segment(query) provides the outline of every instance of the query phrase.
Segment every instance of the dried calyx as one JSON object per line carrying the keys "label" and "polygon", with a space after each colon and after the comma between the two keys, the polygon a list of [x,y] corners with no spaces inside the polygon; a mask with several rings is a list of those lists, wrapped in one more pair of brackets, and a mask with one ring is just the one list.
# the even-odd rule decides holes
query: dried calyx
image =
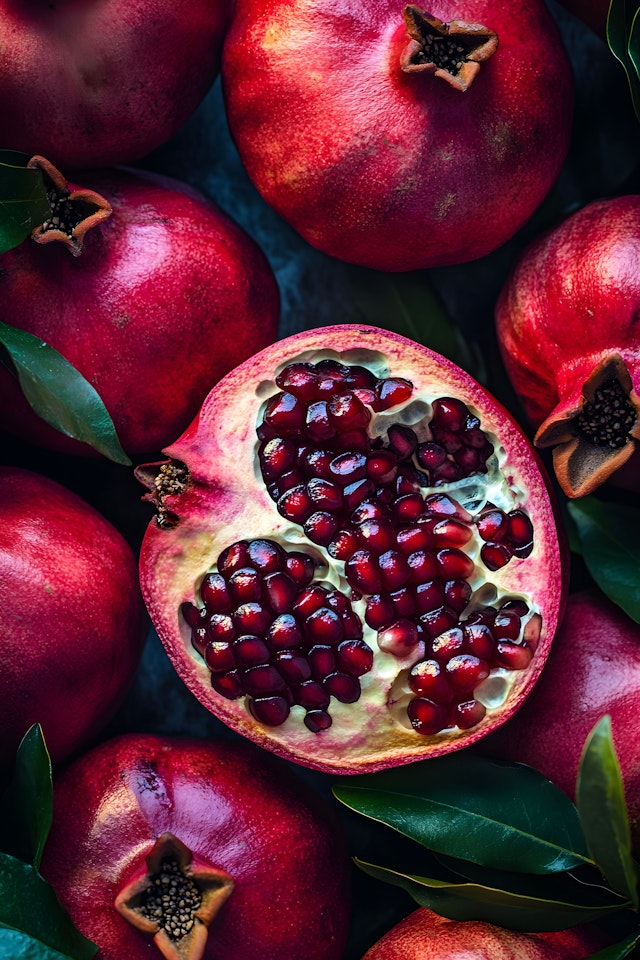
{"label": "dried calyx", "polygon": [[50,207],[50,212],[46,220],[32,231],[32,239],[39,243],[62,242],[75,257],[81,253],[85,235],[92,228],[107,219],[112,214],[112,208],[104,198],[94,191],[83,189],[72,189],[64,177],[56,167],[43,157],[33,156],[27,166],[41,170]]}
{"label": "dried calyx", "polygon": [[407,31],[411,39],[402,52],[400,62],[401,69],[406,73],[421,72],[431,73],[447,82],[457,90],[466,91],[480,69],[480,64],[494,54],[498,46],[498,37],[495,32],[481,25],[457,20],[444,22],[414,5],[408,5],[404,11],[404,19]]}

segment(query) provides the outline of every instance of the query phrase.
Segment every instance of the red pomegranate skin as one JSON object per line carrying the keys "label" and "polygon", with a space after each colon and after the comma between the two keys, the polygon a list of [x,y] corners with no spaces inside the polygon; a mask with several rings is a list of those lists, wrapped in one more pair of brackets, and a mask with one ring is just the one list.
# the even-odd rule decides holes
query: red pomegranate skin
{"label": "red pomegranate skin", "polygon": [[318,798],[303,790],[286,768],[269,764],[267,756],[244,743],[203,742],[130,734],[103,744],[68,767],[56,780],[54,792],[54,821],[42,865],[43,875],[51,882],[79,928],[99,945],[99,960],[159,958],[161,954],[151,940],[128,923],[113,907],[117,894],[139,870],[158,836],[171,832],[192,851],[194,858],[231,873],[236,886],[211,925],[203,960],[339,960],[343,951],[349,914],[349,865],[342,839]]}
{"label": "red pomegranate skin", "polygon": [[515,4],[501,0],[477,0],[473,3],[435,0],[425,10],[445,22],[455,19],[484,25],[498,34],[499,46],[464,93],[431,74],[402,72],[399,60],[409,38],[402,18],[405,5],[397,0],[377,0],[358,11],[343,0],[238,0],[224,50],[222,74],[230,127],[244,165],[263,196],[309,243],[338,258],[380,270],[401,271],[469,261],[485,255],[511,237],[543,199],[556,178],[568,147],[573,100],[572,75],[554,23],[542,2],[528,0]]}
{"label": "red pomegranate skin", "polygon": [[569,597],[565,615],[546,666],[534,692],[520,711],[499,731],[489,737],[482,746],[483,752],[501,758],[523,762],[540,771],[570,796],[574,797],[580,756],[588,734],[599,719],[607,713],[611,716],[613,739],[621,768],[635,847],[640,845],[640,746],[637,735],[637,718],[640,707],[640,627],[600,594],[580,593]]}
{"label": "red pomegranate skin", "polygon": [[[90,186],[104,196],[114,209],[111,218],[87,233],[82,252],[75,258],[59,243],[36,244],[28,241],[0,258],[0,297],[5,305],[4,321],[38,336],[64,355],[98,391],[112,417],[122,445],[129,454],[151,453],[177,437],[192,419],[207,392],[231,368],[275,339],[279,312],[279,294],[273,273],[260,249],[242,229],[199,193],[172,179],[141,172],[116,170],[90,174]],[[36,416],[25,401],[14,377],[0,370],[0,398],[13,415],[6,427],[21,437],[56,450],[75,453],[90,452],[88,448],[54,430]]]}
{"label": "red pomegranate skin", "polygon": [[577,927],[559,932],[527,933],[511,931],[486,922],[474,921],[453,921],[439,916],[426,908],[420,908],[404,919],[378,941],[366,954],[363,960],[454,960],[548,960],[583,960],[608,942],[599,931],[586,927]]}
{"label": "red pomegranate skin", "polygon": [[13,0],[2,0],[0,7],[0,70],[4,79],[0,95],[0,119],[5,147],[44,155],[64,169],[87,169],[135,160],[167,140],[186,121],[210,87],[219,70],[220,52],[231,9],[230,0],[105,0],[101,3],[72,0],[54,4],[41,0],[26,4]]}
{"label": "red pomegranate skin", "polygon": [[87,503],[55,482],[25,470],[3,467],[0,471],[0,632],[2,636],[2,670],[0,674],[0,772],[12,763],[18,743],[31,724],[40,721],[53,763],[59,763],[97,734],[112,716],[134,673],[142,646],[144,618],[133,552],[120,533]]}

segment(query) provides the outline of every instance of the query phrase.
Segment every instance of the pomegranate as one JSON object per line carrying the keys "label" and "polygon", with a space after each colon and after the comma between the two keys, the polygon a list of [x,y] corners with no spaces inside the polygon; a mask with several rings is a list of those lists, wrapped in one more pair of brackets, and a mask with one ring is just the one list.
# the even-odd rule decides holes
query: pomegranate
{"label": "pomegranate", "polygon": [[302,333],[273,345],[230,373],[209,395],[193,425],[167,451],[170,461],[137,470],[159,511],[145,535],[141,556],[141,582],[149,611],[177,672],[205,706],[236,730],[285,757],[327,772],[370,771],[463,747],[498,726],[524,700],[541,670],[562,604],[561,554],[552,507],[533,450],[511,418],[475,381],[444,358],[404,338],[372,327],[334,326]]}
{"label": "pomegranate", "polygon": [[604,714],[611,715],[614,742],[621,767],[635,848],[640,851],[640,746],[637,735],[637,717],[640,706],[640,628],[601,594],[580,593],[569,597],[565,615],[547,666],[531,698],[519,713],[502,729],[486,740],[482,745],[484,752],[501,758],[521,761],[540,771],[570,796],[574,796],[580,756],[589,732]]}
{"label": "pomegranate", "polygon": [[30,725],[40,721],[53,762],[60,762],[98,733],[114,713],[136,668],[143,640],[144,611],[136,580],[136,561],[126,541],[99,513],[71,492],[55,482],[25,470],[4,467],[0,469],[0,629],[3,639],[0,679],[0,771],[6,771],[13,760],[18,743]]}
{"label": "pomegranate", "polygon": [[0,115],[5,147],[31,153],[43,153],[67,169],[87,168],[135,160],[167,140],[193,112],[217,75],[222,43],[230,15],[231,0],[103,0],[99,3],[72,2],[53,4],[45,0],[24,4],[9,0],[2,0],[0,7],[0,69],[4,80],[0,92]]}
{"label": "pomegranate", "polygon": [[42,864],[42,874],[50,881],[80,930],[98,944],[100,960],[115,960],[160,957],[179,960],[338,960],[342,956],[349,918],[349,864],[344,845],[328,810],[284,768],[246,743],[208,743],[130,734],[107,742],[80,758],[62,773],[54,784],[54,820]]}
{"label": "pomegranate", "polygon": [[409,915],[379,940],[366,954],[363,960],[451,960],[455,957],[466,960],[561,960],[582,960],[601,948],[608,942],[598,929],[583,926],[557,932],[525,933],[508,930],[489,923],[477,921],[452,921],[439,916],[426,908],[420,908]]}
{"label": "pomegranate", "polygon": [[[39,244],[27,242],[3,255],[0,261],[0,297],[5,305],[3,320],[42,338],[66,357],[96,387],[114,422],[122,445],[129,454],[156,452],[184,431],[211,386],[232,367],[275,339],[280,301],[275,280],[263,253],[236,224],[198,193],[173,180],[148,173],[121,170],[95,173],[90,178],[100,195],[68,187],[63,177],[48,162],[38,159],[52,198],[52,217],[34,234]],[[79,453],[89,448],[60,434],[35,416],[22,395],[15,377],[0,370],[0,398],[13,415],[6,426],[21,437],[57,450]]]}
{"label": "pomegranate", "polygon": [[568,147],[573,101],[572,76],[553,21],[541,0],[473,0],[436,0],[425,10],[393,0],[377,0],[358,15],[346,0],[238,0],[223,52],[223,84],[230,127],[245,167],[263,196],[309,243],[338,258],[380,270],[401,271],[462,262],[484,256],[513,235],[541,202],[557,176]]}
{"label": "pomegranate", "polygon": [[640,346],[636,326],[640,302],[640,196],[625,196],[590,204],[535,241],[522,255],[501,293],[496,310],[498,336],[507,371],[537,432],[534,440],[539,447],[552,447],[555,472],[567,497],[580,497],[593,491],[631,458],[640,435]]}

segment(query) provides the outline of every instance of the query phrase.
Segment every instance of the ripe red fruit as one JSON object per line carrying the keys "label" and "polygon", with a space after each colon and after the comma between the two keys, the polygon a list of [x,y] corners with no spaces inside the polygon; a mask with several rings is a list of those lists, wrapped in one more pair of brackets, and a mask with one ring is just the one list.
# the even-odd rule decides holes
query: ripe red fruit
{"label": "ripe red fruit", "polygon": [[98,4],[52,4],[44,0],[36,0],[27,7],[5,0],[0,3],[0,69],[4,78],[0,94],[0,119],[4,146],[31,154],[43,153],[68,170],[134,161],[168,139],[194,111],[212,83],[219,69],[220,52],[231,9],[230,0],[104,0]]}
{"label": "ripe red fruit", "polygon": [[572,498],[588,494],[629,460],[640,437],[640,344],[636,322],[640,307],[640,196],[626,196],[592,203],[537,240],[523,254],[502,291],[496,308],[497,330],[506,369],[537,432],[534,440],[539,447],[553,447],[554,468],[565,493]]}
{"label": "ripe red fruit", "polygon": [[[146,173],[120,170],[91,174],[91,183],[114,209],[111,217],[86,234],[81,254],[71,257],[65,243],[48,242],[55,230],[39,231],[42,246],[29,241],[3,255],[0,276],[0,297],[5,305],[3,321],[37,335],[65,356],[98,391],[114,421],[122,445],[129,454],[152,453],[177,437],[188,425],[210,387],[232,367],[275,339],[280,301],[275,280],[264,255],[243,230],[197,192],[173,180]],[[27,406],[14,376],[0,370],[0,398],[13,413],[6,427],[26,439],[54,449],[77,453],[89,450],[46,425]],[[63,178],[56,188],[64,212]]]}
{"label": "ripe red fruit", "polygon": [[477,921],[454,921],[440,917],[426,908],[420,908],[404,919],[378,941],[366,954],[363,960],[448,960],[454,956],[470,960],[497,960],[501,958],[516,958],[520,960],[583,960],[608,942],[599,931],[583,926],[557,932],[525,933],[508,930],[489,923]]}
{"label": "ripe red fruit", "polygon": [[512,236],[530,216],[553,184],[568,149],[573,99],[571,72],[554,23],[541,0],[473,0],[435,0],[425,10],[393,0],[377,0],[358,10],[344,0],[267,0],[238,0],[224,49],[222,74],[229,124],[245,167],[265,199],[311,244],[340,259],[383,270],[407,270],[468,261],[485,255]]}
{"label": "ripe red fruit", "polygon": [[[207,743],[130,734],[104,743],[72,764],[55,780],[54,818],[42,865],[42,873],[53,886],[80,930],[98,944],[102,960],[160,956],[150,938],[167,958],[221,960],[338,960],[342,956],[349,918],[349,864],[342,840],[326,808],[282,767],[246,743]],[[165,908],[154,891],[173,883],[185,905],[175,905],[175,896]]]}
{"label": "ripe red fruit", "polygon": [[635,848],[640,850],[640,746],[637,735],[637,718],[640,707],[640,627],[602,596],[584,593],[571,596],[548,663],[531,697],[521,711],[501,730],[486,740],[482,746],[483,752],[496,757],[524,762],[540,771],[570,796],[574,796],[580,756],[588,734],[599,719],[607,713],[611,716],[613,737],[621,768]]}
{"label": "ripe red fruit", "polygon": [[[178,673],[201,702],[233,728],[285,757],[330,772],[370,771],[463,747],[499,725],[525,699],[544,662],[562,603],[563,579],[556,521],[534,452],[508,414],[469,376],[442,357],[402,337],[371,327],[336,326],[310,331],[276,343],[230,373],[208,396],[196,421],[168,451],[170,462],[138,470],[160,512],[146,533],[141,555],[141,583],[154,623]],[[367,427],[337,426],[332,437],[314,441],[306,412],[323,398],[346,404],[355,391],[368,390]],[[504,560],[499,569],[484,562],[478,520],[490,505],[507,516],[500,533]],[[433,700],[410,686],[411,667],[435,659],[442,665],[443,676]],[[441,444],[444,460],[427,469],[414,458],[419,441]],[[327,474],[334,491],[320,512],[313,499]],[[382,450],[392,467],[374,481],[367,477],[369,463],[379,464]],[[390,376],[406,383],[400,402],[383,387]],[[295,466],[273,453],[287,445],[300,452]],[[244,648],[268,653],[246,670]],[[477,453],[472,467],[459,465],[460,449]],[[489,641],[478,643],[472,625],[484,624]],[[251,598],[239,595],[237,581],[251,586]],[[405,431],[403,451],[396,446],[398,424]],[[523,530],[531,530],[530,541],[522,544]]]}
{"label": "ripe red fruit", "polygon": [[40,721],[53,762],[60,762],[98,733],[115,712],[137,665],[143,638],[143,607],[137,583],[136,562],[132,551],[123,538],[99,513],[71,492],[51,480],[26,471],[4,467],[0,471],[0,632],[2,636],[2,669],[0,673],[0,770],[6,771],[13,760],[18,743],[30,725]]}

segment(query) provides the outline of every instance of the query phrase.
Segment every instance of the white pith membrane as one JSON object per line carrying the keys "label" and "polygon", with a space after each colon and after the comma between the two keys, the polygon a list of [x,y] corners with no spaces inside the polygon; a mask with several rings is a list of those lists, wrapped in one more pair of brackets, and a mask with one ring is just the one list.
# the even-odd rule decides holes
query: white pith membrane
{"label": "white pith membrane", "polygon": [[[273,345],[228,375],[213,390],[190,429],[165,452],[188,469],[190,480],[182,492],[166,497],[165,507],[180,519],[173,531],[151,524],[142,548],[143,589],[151,617],[178,673],[199,700],[228,725],[273,752],[326,772],[365,772],[447,752],[469,744],[497,728],[525,699],[543,667],[558,619],[562,589],[560,553],[553,510],[535,455],[523,434],[481,386],[452,363],[409,341],[375,328],[338,326],[307,332]],[[368,432],[382,435],[390,423],[408,424],[422,440],[434,398],[460,397],[495,448],[487,463],[488,473],[421,491],[449,495],[476,517],[488,501],[507,513],[517,507],[525,510],[534,527],[534,548],[526,560],[513,557],[504,567],[492,573],[477,559],[483,542],[472,525],[473,537],[461,550],[474,559],[471,602],[457,617],[464,621],[472,610],[489,605],[498,608],[505,600],[522,599],[530,609],[522,619],[520,635],[541,623],[537,650],[526,670],[495,668],[473,693],[487,708],[486,717],[469,729],[450,727],[430,736],[414,731],[406,713],[407,703],[416,696],[405,683],[416,654],[402,659],[379,649],[376,632],[364,620],[365,597],[350,602],[363,625],[363,638],[374,653],[373,670],[359,677],[362,696],[354,703],[341,703],[332,696],[328,710],[332,726],[315,733],[305,727],[305,708],[294,704],[286,721],[276,727],[259,723],[248,709],[248,696],[231,700],[213,690],[208,665],[191,644],[191,629],[181,612],[185,603],[200,606],[199,587],[206,573],[215,570],[219,554],[236,541],[264,539],[312,556],[318,564],[312,583],[320,582],[351,597],[342,562],[332,558],[326,548],[310,542],[301,527],[281,517],[262,480],[256,432],[269,397],[281,391],[274,379],[285,366],[298,361],[316,363],[325,358],[368,367],[377,377],[403,378],[413,383],[412,399],[372,418]],[[336,350],[323,348],[330,341]]]}

